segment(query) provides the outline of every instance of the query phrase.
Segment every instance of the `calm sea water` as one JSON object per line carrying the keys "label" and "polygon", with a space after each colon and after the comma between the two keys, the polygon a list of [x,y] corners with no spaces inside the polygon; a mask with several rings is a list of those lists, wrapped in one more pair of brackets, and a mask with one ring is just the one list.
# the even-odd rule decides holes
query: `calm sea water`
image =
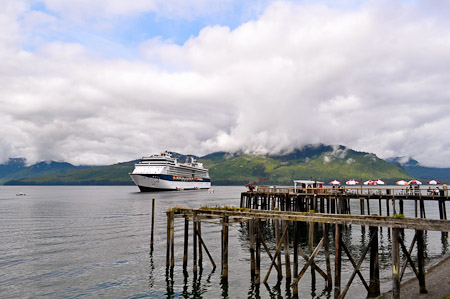
{"label": "calm sea water", "polygon": [[[272,273],[268,286],[253,287],[250,277],[248,230],[245,225],[235,224],[230,227],[229,246],[229,283],[220,282],[220,236],[221,226],[206,222],[202,226],[202,236],[219,267],[214,271],[204,253],[203,269],[195,279],[192,273],[192,261],[190,260],[188,277],[184,275],[182,269],[183,241],[183,220],[175,220],[175,246],[176,262],[173,280],[166,276],[165,260],[166,244],[166,210],[174,205],[195,208],[203,206],[239,206],[239,197],[244,187],[214,187],[215,193],[211,194],[204,190],[161,193],[140,193],[135,186],[79,187],[60,186],[50,187],[0,186],[0,294],[1,298],[32,297],[74,298],[87,297],[142,298],[286,298],[290,297],[290,289],[284,280],[277,284],[276,274]],[[380,233],[380,260],[383,291],[391,289],[390,233],[384,228]],[[449,248],[446,238],[441,239],[441,232],[426,232],[427,264],[435,263]],[[368,230],[354,225],[346,228],[343,238],[357,259],[368,240]],[[300,283],[300,293],[306,297],[330,297],[320,276],[315,287],[311,287],[309,270]],[[151,198],[156,198],[154,253],[150,253]],[[365,297],[365,289],[356,277],[348,297]],[[275,247],[272,226],[268,225],[264,227],[266,239],[273,252]],[[345,285],[353,269],[345,256],[342,285]],[[427,207],[427,218],[438,218],[437,204],[429,203]],[[262,276],[266,273],[270,262],[269,257],[262,253]],[[405,203],[405,215],[414,215],[414,205]],[[408,243],[412,239],[413,231],[405,230],[405,237]],[[369,265],[366,260],[361,268],[367,278]],[[378,202],[371,205],[371,213],[378,213]],[[323,254],[318,254],[317,263],[324,266]],[[306,236],[303,236],[302,250],[307,251]],[[359,203],[354,201],[352,211],[359,211]],[[412,277],[411,270],[407,269],[406,277]],[[25,192],[26,196],[16,196],[20,192]]]}

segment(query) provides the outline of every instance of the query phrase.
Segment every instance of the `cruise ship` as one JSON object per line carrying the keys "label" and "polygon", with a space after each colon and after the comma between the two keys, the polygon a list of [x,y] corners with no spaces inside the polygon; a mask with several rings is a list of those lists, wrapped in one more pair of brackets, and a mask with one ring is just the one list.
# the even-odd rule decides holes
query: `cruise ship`
{"label": "cruise ship", "polygon": [[196,161],[193,157],[189,157],[191,161],[184,163],[180,163],[167,151],[162,153],[151,155],[147,157],[143,157],[139,163],[135,164],[134,170],[129,174],[133,181],[139,188],[141,192],[178,190],[201,189],[207,189],[211,187],[211,180],[207,169],[203,168],[203,164]]}

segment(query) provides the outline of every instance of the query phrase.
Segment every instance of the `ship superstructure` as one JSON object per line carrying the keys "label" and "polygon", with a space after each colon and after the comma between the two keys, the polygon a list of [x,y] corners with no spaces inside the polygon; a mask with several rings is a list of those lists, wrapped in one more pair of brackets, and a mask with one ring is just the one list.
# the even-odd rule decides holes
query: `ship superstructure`
{"label": "ship superstructure", "polygon": [[203,164],[196,161],[193,157],[189,157],[189,161],[184,163],[179,163],[168,151],[157,154],[151,155],[147,157],[143,157],[140,162],[136,164],[134,169],[130,176],[142,192],[170,190],[209,189],[211,185],[209,174],[207,169],[203,168]]}

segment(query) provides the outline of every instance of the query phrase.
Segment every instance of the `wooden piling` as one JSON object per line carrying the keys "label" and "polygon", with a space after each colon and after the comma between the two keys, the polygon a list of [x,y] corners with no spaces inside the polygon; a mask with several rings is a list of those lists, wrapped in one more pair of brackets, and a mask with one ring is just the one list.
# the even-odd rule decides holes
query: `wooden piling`
{"label": "wooden piling", "polygon": [[393,287],[392,291],[393,297],[395,299],[400,299],[400,268],[399,270],[400,264],[399,243],[399,237],[400,229],[398,228],[392,228],[392,281]]}
{"label": "wooden piling", "polygon": [[419,217],[418,216],[418,204],[417,199],[414,200],[415,206],[415,218]]}
{"label": "wooden piling", "polygon": [[166,212],[167,218],[167,226],[166,235],[167,233],[166,240],[167,244],[166,249],[166,269],[169,269],[170,265],[170,253],[171,237],[170,233],[171,219],[172,215],[170,211],[168,211]]}
{"label": "wooden piling", "polygon": [[424,255],[425,247],[424,249],[423,231],[421,230],[416,230],[415,237],[416,235],[417,243],[417,248],[418,270],[418,276],[420,293],[425,294],[423,293],[428,293],[425,282],[425,260]]}
{"label": "wooden piling", "polygon": [[360,215],[365,215],[364,200],[364,198],[360,198]]}
{"label": "wooden piling", "polygon": [[[280,235],[279,220],[275,220],[275,235],[276,243],[278,244],[280,241]],[[281,259],[281,255],[277,255],[277,264],[279,269],[278,274],[278,280],[281,280],[283,276],[282,274]]]}
{"label": "wooden piling", "polygon": [[155,198],[153,198],[152,201],[152,210],[151,227],[151,233],[150,248],[150,252],[153,253],[154,243],[154,223],[155,205]]}
{"label": "wooden piling", "polygon": [[294,269],[293,270],[294,276],[294,280],[292,284],[293,289],[292,294],[293,294],[293,298],[298,298],[298,279],[297,281],[296,277],[298,274],[298,255],[299,231],[300,227],[299,226],[300,222],[293,222],[294,228],[293,252],[294,254],[293,258],[294,266],[293,264]]}
{"label": "wooden piling", "polygon": [[341,274],[342,254],[341,242],[342,234],[342,225],[340,224],[336,224],[335,227],[335,269],[334,298],[339,298],[341,291]]}
{"label": "wooden piling", "polygon": [[198,265],[201,270],[203,267],[203,252],[202,247],[201,245],[199,236],[201,236],[201,221],[198,221],[197,224],[197,235],[198,247],[197,245],[198,251]]}
{"label": "wooden piling", "polygon": [[290,262],[289,243],[289,237],[288,228],[289,222],[287,221],[282,221],[282,224],[283,230],[286,230],[286,235],[284,239],[284,247],[285,263],[286,281],[291,281],[291,267]]}
{"label": "wooden piling", "polygon": [[423,199],[419,199],[420,207],[420,212],[421,216],[419,217],[423,218],[426,218],[426,214],[425,209],[424,201]]}
{"label": "wooden piling", "polygon": [[249,220],[249,230],[250,250],[250,267],[251,281],[254,281],[255,279],[256,268],[255,253],[255,236],[254,227],[255,219],[253,218]]}
{"label": "wooden piling", "polygon": [[395,198],[392,198],[392,208],[394,217],[396,215],[397,215],[396,207],[395,202]]}
{"label": "wooden piling", "polygon": [[390,216],[390,212],[389,199],[386,199],[386,215],[389,216]]}
{"label": "wooden piling", "polygon": [[332,281],[331,266],[329,250],[329,224],[323,223],[323,238],[325,258],[326,263],[327,275],[327,288],[330,292],[332,288]]}
{"label": "wooden piling", "polygon": [[170,272],[172,277],[173,273],[175,261],[174,248],[174,213],[172,210],[171,214],[170,231],[170,239],[171,237],[170,246],[170,253],[171,257],[170,266]]}
{"label": "wooden piling", "polygon": [[223,216],[222,219],[222,279],[227,280],[228,278],[228,223],[229,221],[228,216]]}
{"label": "wooden piling", "polygon": [[[313,251],[314,245],[313,247],[314,237],[314,223],[309,223],[309,231],[308,240],[309,238],[308,245],[308,249],[310,257],[311,257]],[[313,264],[311,267],[311,282],[313,287],[315,287],[316,281],[315,268]]]}
{"label": "wooden piling", "polygon": [[198,263],[197,256],[198,252],[197,248],[198,244],[197,239],[197,215],[195,212],[193,215],[193,257],[193,269],[194,275],[196,275],[198,270]]}
{"label": "wooden piling", "polygon": [[255,285],[259,285],[260,284],[261,276],[260,272],[261,256],[261,220],[258,218],[256,221],[256,249],[255,278]]}
{"label": "wooden piling", "polygon": [[372,241],[370,248],[370,282],[369,286],[368,297],[378,297],[380,294],[380,283],[379,268],[378,233],[378,227],[369,226],[369,230]]}
{"label": "wooden piling", "polygon": [[382,216],[382,210],[381,197],[378,201],[379,203],[379,216]]}
{"label": "wooden piling", "polygon": [[444,200],[442,200],[442,204],[443,214],[444,218],[442,219],[447,220],[447,214],[446,205],[446,201]]}
{"label": "wooden piling", "polygon": [[189,220],[187,216],[185,216],[184,236],[184,245],[183,264],[183,271],[187,271],[188,253],[188,246],[189,228]]}

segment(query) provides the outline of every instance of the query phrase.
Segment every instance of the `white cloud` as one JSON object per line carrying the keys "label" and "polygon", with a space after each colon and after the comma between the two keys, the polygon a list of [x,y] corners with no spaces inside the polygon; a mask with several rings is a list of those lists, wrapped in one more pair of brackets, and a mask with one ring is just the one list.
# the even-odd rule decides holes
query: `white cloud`
{"label": "white cloud", "polygon": [[[397,156],[412,156],[424,164],[450,167],[450,141],[445,138],[445,131],[449,126],[450,36],[445,15],[421,2],[392,6],[391,2],[368,2],[352,9],[331,8],[326,5],[300,4],[277,2],[267,8],[259,18],[245,23],[233,30],[225,26],[208,26],[181,46],[154,36],[139,46],[140,56],[130,60],[101,58],[84,44],[63,41],[50,42],[40,41],[34,51],[22,49],[21,43],[37,30],[55,22],[51,15],[27,10],[26,6],[10,1],[4,13],[0,13],[0,101],[1,159],[16,156],[25,156],[30,160],[53,159],[85,164],[110,163],[133,159],[145,154],[166,149],[189,153],[201,154],[221,150],[229,151],[282,152],[310,143],[342,144],[355,149],[373,152],[382,157]],[[101,1],[65,1],[47,0],[45,5],[61,14],[60,18],[85,11],[88,16],[138,13],[160,9],[160,13],[175,16],[199,7],[205,11],[213,4],[209,2],[108,1],[108,5]],[[448,10],[446,3],[438,3],[444,10]]]}

